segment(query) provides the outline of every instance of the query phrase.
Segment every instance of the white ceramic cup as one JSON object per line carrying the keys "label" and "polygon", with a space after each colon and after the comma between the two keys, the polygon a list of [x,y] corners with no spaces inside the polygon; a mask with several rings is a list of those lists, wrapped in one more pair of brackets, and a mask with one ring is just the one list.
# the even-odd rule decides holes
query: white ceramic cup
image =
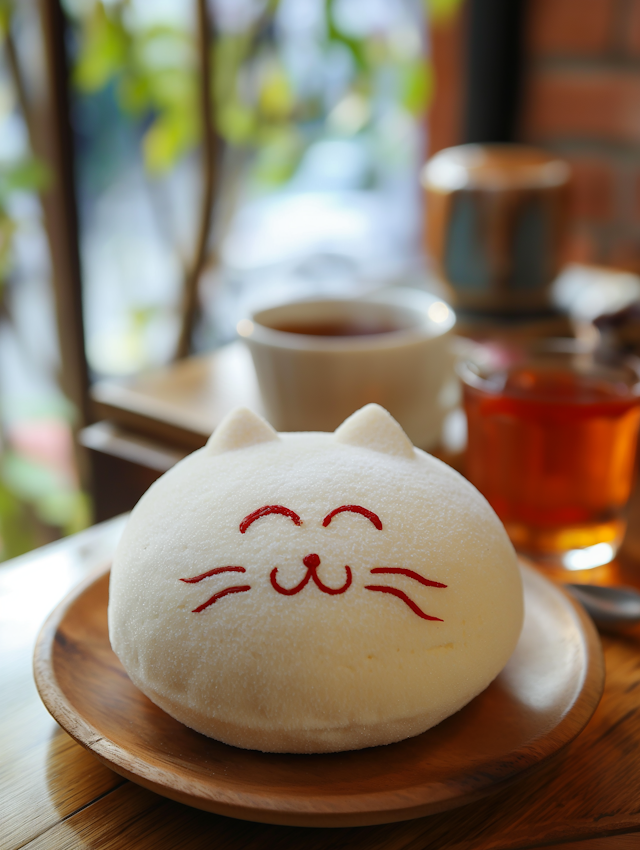
{"label": "white ceramic cup", "polygon": [[[397,288],[382,291],[363,299],[302,301],[260,310],[239,324],[239,331],[248,344],[253,358],[267,418],[278,431],[332,431],[349,415],[367,403],[375,402],[386,408],[402,426],[415,445],[425,449],[435,448],[440,443],[443,419],[458,401],[458,389],[453,367],[452,338],[455,314],[441,299],[417,290]],[[290,332],[282,328],[317,326],[325,324],[385,328],[389,331],[348,336],[334,336]]]}

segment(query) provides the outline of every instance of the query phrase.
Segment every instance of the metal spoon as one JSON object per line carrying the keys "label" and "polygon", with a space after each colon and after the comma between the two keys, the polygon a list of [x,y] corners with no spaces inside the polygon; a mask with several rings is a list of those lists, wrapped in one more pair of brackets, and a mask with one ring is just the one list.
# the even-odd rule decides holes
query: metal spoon
{"label": "metal spoon", "polygon": [[585,584],[567,584],[563,586],[583,605],[594,621],[596,625],[603,629],[610,630],[622,629],[640,622],[640,592],[632,588],[626,587],[614,587]]}

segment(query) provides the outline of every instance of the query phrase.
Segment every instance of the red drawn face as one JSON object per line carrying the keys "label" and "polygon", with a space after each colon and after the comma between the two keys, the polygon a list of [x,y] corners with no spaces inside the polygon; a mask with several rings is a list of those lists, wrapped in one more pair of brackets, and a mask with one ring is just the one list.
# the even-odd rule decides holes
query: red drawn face
{"label": "red drawn face", "polygon": [[[270,574],[271,587],[278,593],[285,596],[298,595],[312,580],[318,590],[329,595],[339,595],[345,593],[352,585],[353,574],[349,565],[345,566],[345,582],[340,587],[334,588],[327,585],[320,578],[317,571],[321,563],[320,556],[314,553],[303,556],[302,561],[307,570],[303,579],[292,588],[283,587],[277,580],[278,567],[274,568]],[[240,533],[244,535],[255,521],[273,514],[286,517],[299,527],[303,524],[301,517],[294,511],[282,505],[266,505],[245,516],[239,526]],[[378,515],[363,506],[349,504],[338,507],[328,513],[322,521],[322,527],[326,528],[338,514],[350,512],[363,516],[379,531],[383,531],[383,525]],[[399,588],[383,585],[364,585],[365,590],[387,593],[401,600],[411,611],[422,619],[442,622],[441,619],[427,614]],[[428,579],[409,569],[398,567],[375,567],[370,570],[370,574],[400,575],[411,579],[425,586],[435,588],[447,588],[445,584]],[[227,595],[249,591],[252,586],[247,584],[228,587],[217,592],[202,604],[193,609],[193,613],[200,613]],[[203,580],[229,572],[247,572],[243,566],[224,566],[214,568],[204,573],[191,578],[179,579],[186,583],[198,583]]]}

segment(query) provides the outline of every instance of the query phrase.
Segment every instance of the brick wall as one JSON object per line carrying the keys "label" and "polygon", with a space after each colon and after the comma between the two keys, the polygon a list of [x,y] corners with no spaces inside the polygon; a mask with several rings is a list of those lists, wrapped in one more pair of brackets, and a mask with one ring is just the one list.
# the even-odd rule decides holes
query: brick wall
{"label": "brick wall", "polygon": [[640,0],[529,0],[526,34],[526,53],[520,136],[523,141],[541,145],[562,155],[572,163],[574,170],[571,234],[566,259],[613,264],[640,272]]}

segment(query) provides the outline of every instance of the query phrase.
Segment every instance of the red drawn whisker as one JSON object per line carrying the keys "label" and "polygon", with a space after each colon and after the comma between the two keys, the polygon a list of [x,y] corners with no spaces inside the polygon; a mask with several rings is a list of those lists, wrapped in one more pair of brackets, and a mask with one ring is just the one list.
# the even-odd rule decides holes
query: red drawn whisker
{"label": "red drawn whisker", "polygon": [[404,592],[396,588],[385,586],[365,586],[365,589],[375,591],[392,594],[403,601],[412,611],[420,617],[427,620],[444,622],[441,618],[434,617],[427,614],[420,609],[417,604],[410,599]]}
{"label": "red drawn whisker", "polygon": [[396,574],[405,576],[413,579],[426,586],[431,587],[446,588],[448,585],[427,579],[413,571],[405,568],[394,568],[380,567],[369,570],[373,574]]}
{"label": "red drawn whisker", "polygon": [[252,588],[248,584],[243,586],[233,586],[220,591],[215,594],[204,603],[192,611],[192,613],[199,613],[215,603],[217,601],[227,595],[234,593],[246,592]]}
{"label": "red drawn whisker", "polygon": [[245,568],[241,566],[224,566],[220,567],[214,568],[202,574],[189,578],[181,578],[180,581],[187,583],[197,583],[208,577],[229,572],[246,572]]}

